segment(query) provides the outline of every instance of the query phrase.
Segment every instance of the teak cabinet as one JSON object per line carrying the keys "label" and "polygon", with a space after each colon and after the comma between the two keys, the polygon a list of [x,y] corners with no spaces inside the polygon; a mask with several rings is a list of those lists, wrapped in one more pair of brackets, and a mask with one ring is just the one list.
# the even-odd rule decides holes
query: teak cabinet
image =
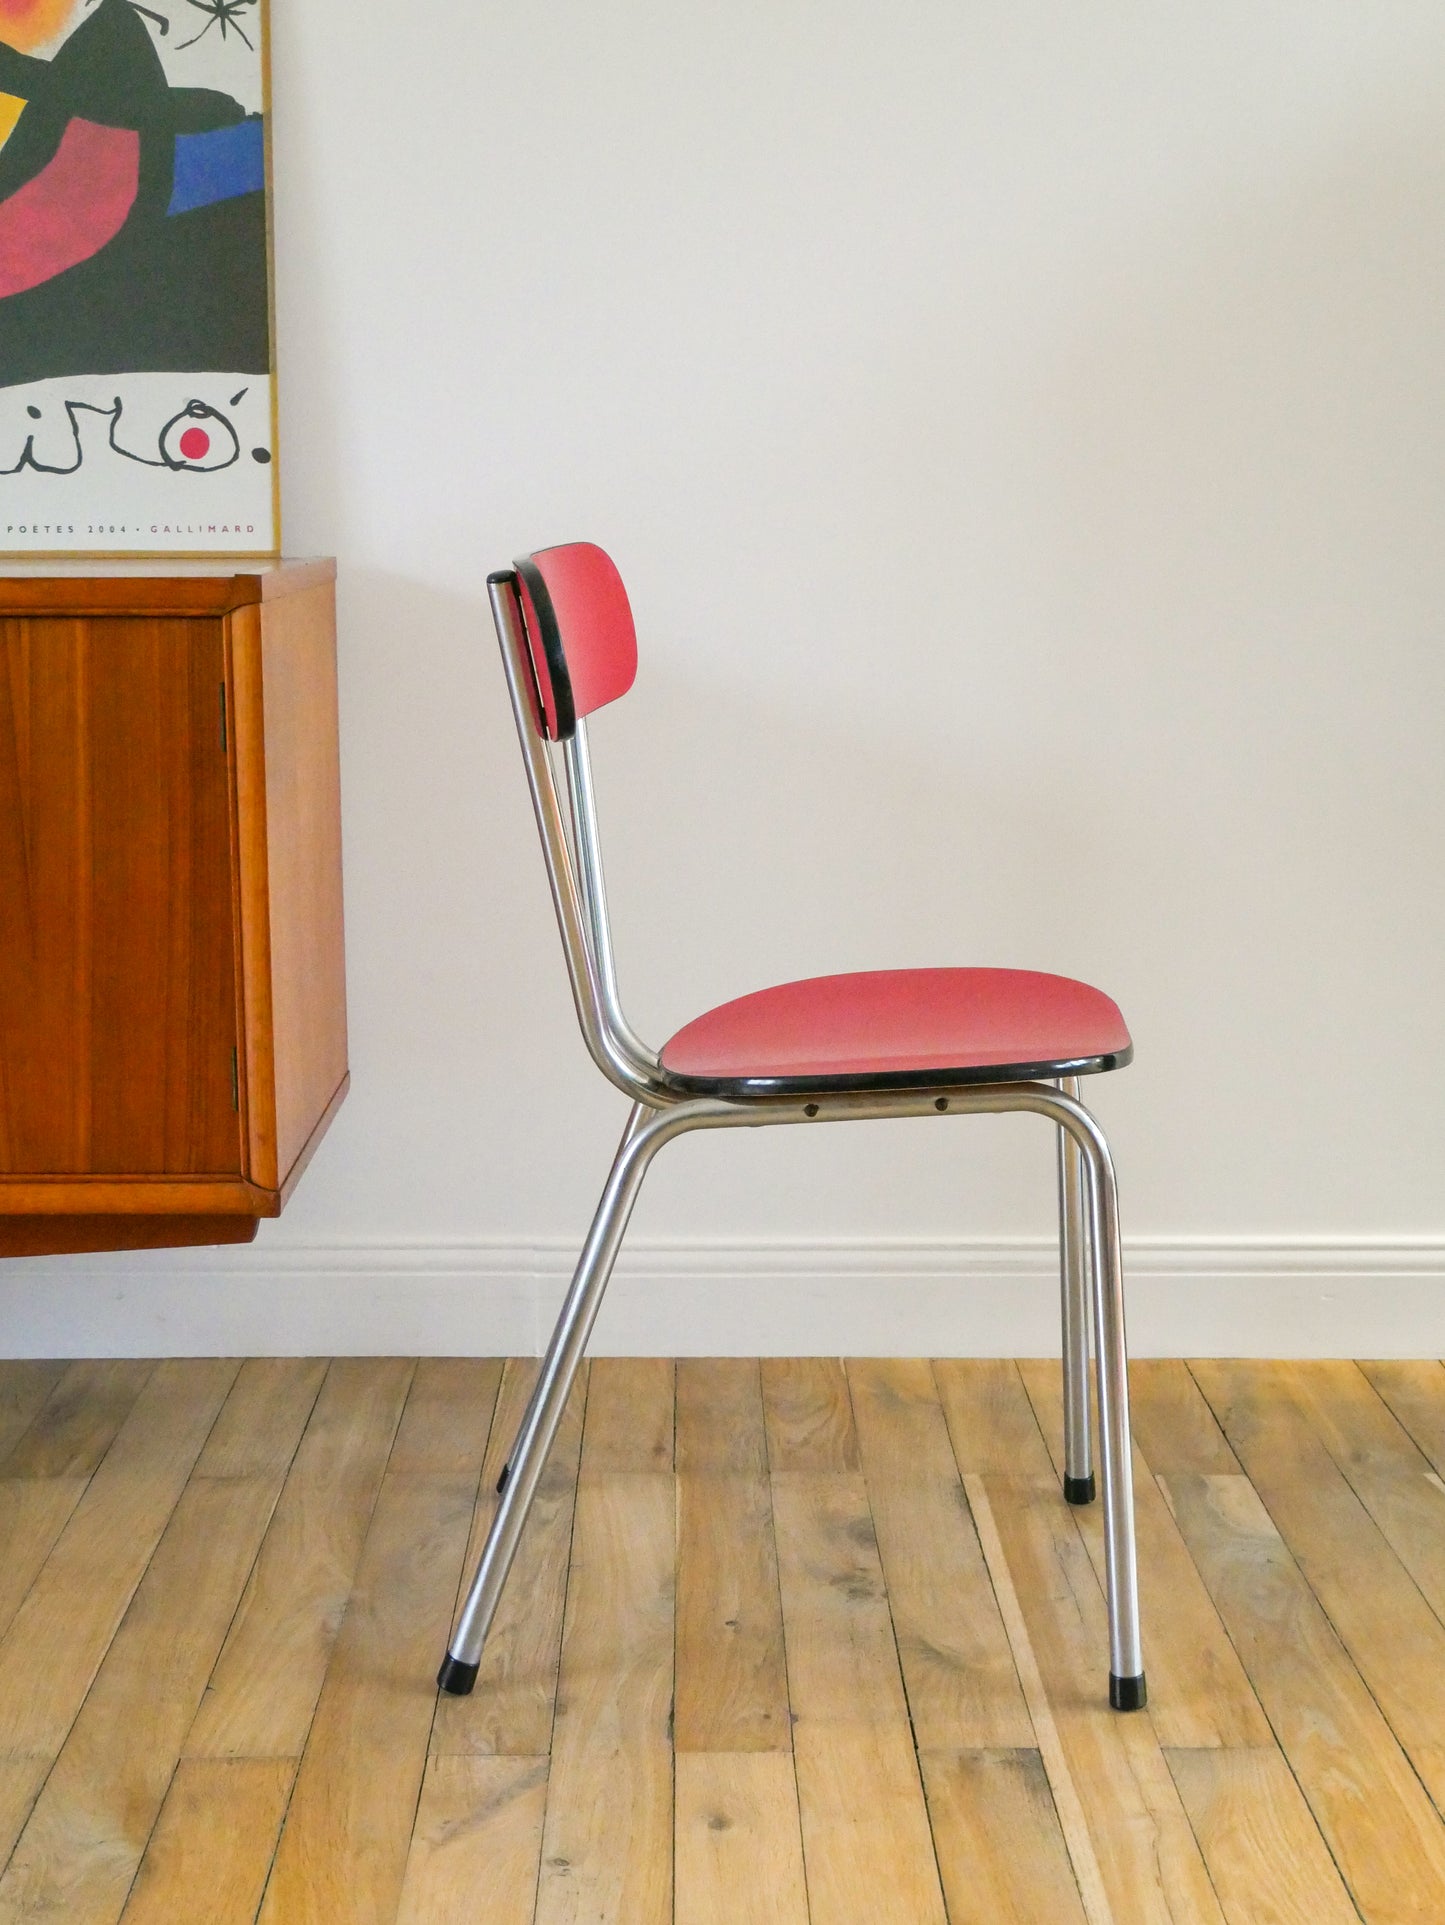
{"label": "teak cabinet", "polygon": [[248,1241],[262,1217],[277,1215],[347,1090],[333,563],[282,561],[268,564],[0,564],[0,1255]]}

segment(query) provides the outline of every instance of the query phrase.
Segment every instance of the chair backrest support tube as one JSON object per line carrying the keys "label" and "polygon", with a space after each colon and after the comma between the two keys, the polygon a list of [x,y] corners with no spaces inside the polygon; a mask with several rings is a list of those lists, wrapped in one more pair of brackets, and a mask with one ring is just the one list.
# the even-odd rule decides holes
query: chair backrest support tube
{"label": "chair backrest support tube", "polygon": [[653,1074],[661,1074],[657,1058],[631,1027],[621,1007],[613,953],[586,722],[579,718],[572,736],[563,744],[579,874],[580,892],[588,921],[605,1022],[630,1055],[647,1066]]}
{"label": "chair backrest support tube", "polygon": [[488,578],[488,592],[568,968],[577,1015],[589,1053],[606,1076],[635,1099],[656,1105],[677,1100],[674,1092],[667,1087],[652,1053],[640,1054],[630,1031],[618,1034],[609,1019],[600,961],[594,957],[591,935],[572,864],[560,802],[545,744],[534,722],[535,699],[515,575],[504,573]]}

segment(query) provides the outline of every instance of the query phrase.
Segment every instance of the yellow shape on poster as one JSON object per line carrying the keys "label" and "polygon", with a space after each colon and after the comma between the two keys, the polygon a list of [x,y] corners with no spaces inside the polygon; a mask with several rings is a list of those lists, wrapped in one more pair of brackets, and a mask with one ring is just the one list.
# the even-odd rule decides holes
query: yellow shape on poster
{"label": "yellow shape on poster", "polygon": [[25,100],[11,94],[0,92],[0,150],[4,147],[20,118],[27,104]]}

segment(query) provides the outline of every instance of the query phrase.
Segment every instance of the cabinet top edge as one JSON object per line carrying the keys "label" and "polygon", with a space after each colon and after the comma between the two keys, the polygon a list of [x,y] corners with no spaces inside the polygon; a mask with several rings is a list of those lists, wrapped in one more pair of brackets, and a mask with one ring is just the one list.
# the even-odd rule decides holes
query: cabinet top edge
{"label": "cabinet top edge", "polygon": [[240,607],[270,601],[335,581],[335,558],[287,558],[238,561],[173,561],[162,559],[127,561],[0,560],[0,614],[40,613],[222,615]]}

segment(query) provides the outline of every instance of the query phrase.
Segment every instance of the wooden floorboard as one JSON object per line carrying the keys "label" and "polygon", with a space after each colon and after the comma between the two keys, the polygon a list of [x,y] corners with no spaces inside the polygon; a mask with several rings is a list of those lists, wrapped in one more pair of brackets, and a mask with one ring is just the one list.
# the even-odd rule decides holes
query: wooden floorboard
{"label": "wooden floorboard", "polygon": [[76,1719],[240,1367],[235,1362],[165,1363],[153,1370],[0,1642],[0,1760],[11,1767],[0,1802],[0,1855],[8,1859],[29,1811]]}
{"label": "wooden floorboard", "polygon": [[333,1646],[353,1587],[356,1567],[414,1368],[402,1360],[342,1359],[331,1364],[258,1559],[185,1747],[187,1757],[301,1757]]}
{"label": "wooden floorboard", "polygon": [[[1268,1746],[1273,1734],[1143,1452],[1135,1450],[1134,1491],[1141,1575],[1141,1607],[1149,1621],[1150,1718],[1162,1746],[1190,1748]],[[1020,1373],[1052,1457],[1055,1474],[1062,1479],[1062,1376],[1056,1360],[1031,1360],[1020,1365]],[[1078,1506],[1073,1513],[1102,1586],[1105,1560],[1101,1505]]]}
{"label": "wooden floorboard", "polygon": [[0,1475],[4,1474],[6,1461],[17,1440],[27,1431],[44,1406],[67,1366],[58,1362],[20,1360],[0,1362]]}
{"label": "wooden floorboard", "polygon": [[809,1917],[793,1758],[788,1752],[678,1753],[676,1764],[675,1917],[696,1925],[808,1925]]}
{"label": "wooden floorboard", "polygon": [[[1328,1450],[1309,1414],[1306,1386],[1285,1366],[1225,1362],[1196,1365],[1194,1374],[1303,1578],[1439,1809],[1445,1809],[1445,1628]],[[1420,1480],[1428,1496],[1441,1495],[1440,1521],[1445,1522],[1445,1496]]]}
{"label": "wooden floorboard", "polygon": [[[520,1548],[483,1655],[477,1685],[470,1697],[439,1697],[432,1741],[433,1753],[498,1755],[528,1758],[550,1754],[587,1382],[585,1369],[569,1398],[551,1458],[544,1469]],[[496,1485],[522,1417],[535,1375],[535,1365],[529,1360],[507,1363],[480,1487],[464,1569],[470,1580],[497,1504]]]}
{"label": "wooden floorboard", "polygon": [[[1212,1885],[1149,1717],[1112,1714],[1107,1705],[1106,1678],[1089,1667],[1106,1665],[1107,1637],[1103,1595],[1074,1519],[1059,1501],[1056,1479],[968,1479],[969,1492],[1000,1587],[1012,1584],[1021,1646],[1030,1649],[1057,1738],[1044,1760],[1064,1822],[1064,1834],[1090,1915],[1138,1920],[1140,1925],[1223,1925]],[[1071,1800],[1083,1818],[1083,1834],[1070,1812]]]}
{"label": "wooden floorboard", "polygon": [[1040,1751],[1027,1747],[1015,1749],[978,1749],[921,1753],[929,1813],[951,1925],[1085,1925],[1087,1915],[1071,1865]]}
{"label": "wooden floorboard", "polygon": [[[1288,1765],[1276,1747],[1174,1750],[1166,1755],[1230,1925],[1354,1925],[1358,1915]],[[1279,1875],[1283,1866],[1291,1868],[1287,1879]]]}
{"label": "wooden floorboard", "polygon": [[433,1721],[435,1656],[445,1638],[468,1536],[501,1367],[471,1363],[466,1371],[425,1361],[417,1366],[367,1534],[354,1587],[310,1728],[260,1915],[262,1925],[392,1924],[398,1908]]}
{"label": "wooden floorboard", "polygon": [[926,1362],[851,1360],[848,1373],[870,1505],[917,1746],[924,1750],[1031,1746],[1033,1733],[998,1604],[964,1493],[932,1374]]}
{"label": "wooden floorboard", "polygon": [[68,1367],[0,1465],[0,1474],[9,1479],[38,1479],[81,1476],[88,1478],[94,1472],[155,1368],[151,1363],[120,1360],[83,1360]]}
{"label": "wooden floorboard", "polygon": [[864,1478],[858,1473],[776,1474],[774,1501],[805,1870],[814,1925],[841,1925],[865,1915],[883,1925],[927,1925],[945,1916],[891,1617]]}
{"label": "wooden floorboard", "polygon": [[433,1754],[429,1761],[416,1816],[400,1902],[399,1925],[436,1925],[437,1920],[476,1920],[484,1904],[487,1925],[533,1925],[549,1767],[549,1758]]}
{"label": "wooden floorboard", "polygon": [[174,1771],[184,1739],[259,1547],[317,1388],[306,1366],[253,1363],[242,1368],[216,1425],[235,1442],[202,1452],[0,1881],[0,1920],[57,1915],[76,1925],[111,1925],[119,1917]]}
{"label": "wooden floorboard", "polygon": [[675,1652],[676,1532],[674,1367],[666,1361],[604,1359],[591,1366],[580,1465],[536,1910],[537,1925],[583,1925],[583,1921],[615,1917],[646,1925],[665,1925],[673,1913],[673,1758],[671,1736]]}
{"label": "wooden floorboard", "polygon": [[760,1378],[757,1362],[683,1360],[677,1373],[677,1551],[675,1746],[678,1753],[785,1752],[790,1749],[787,1675]]}
{"label": "wooden floorboard", "polygon": [[0,1925],[464,1925],[1348,1925],[1442,1925],[1445,1883],[1445,1366],[1143,1362],[1131,1370],[1148,1713],[1111,1713],[1099,1512],[1063,1504],[1058,1364],[903,1360],[597,1360],[579,1376],[472,1697],[436,1700],[434,1670],[495,1509],[494,1488],[536,1374],[529,1361],[352,1359],[0,1364]]}

